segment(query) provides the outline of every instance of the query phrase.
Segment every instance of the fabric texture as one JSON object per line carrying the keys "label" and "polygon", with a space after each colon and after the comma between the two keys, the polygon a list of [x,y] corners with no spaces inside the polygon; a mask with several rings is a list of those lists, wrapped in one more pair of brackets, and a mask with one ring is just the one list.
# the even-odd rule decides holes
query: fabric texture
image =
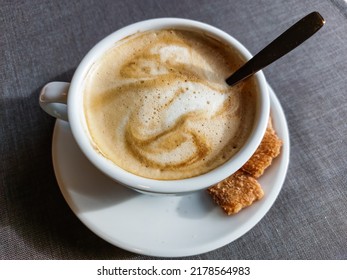
{"label": "fabric texture", "polygon": [[126,1],[63,1],[0,1],[0,149],[0,259],[154,259],[117,248],[96,236],[79,221],[69,208],[59,190],[53,170],[51,152],[52,134],[55,120],[40,109],[38,102],[39,91],[48,81],[70,81],[79,62],[91,47],[108,34],[133,22],[156,17],[179,17],[197,20],[216,26],[237,38],[254,54],[297,20],[312,11],[319,11],[326,20],[326,25],[313,37],[297,49],[265,69],[265,76],[277,95],[283,107],[289,125],[291,152],[289,170],[283,187],[275,203],[265,217],[249,232],[237,240],[217,250],[183,259],[347,259],[347,123],[347,4],[342,0],[326,1],[269,1],[229,1],[225,0],[179,1],[130,0]]}

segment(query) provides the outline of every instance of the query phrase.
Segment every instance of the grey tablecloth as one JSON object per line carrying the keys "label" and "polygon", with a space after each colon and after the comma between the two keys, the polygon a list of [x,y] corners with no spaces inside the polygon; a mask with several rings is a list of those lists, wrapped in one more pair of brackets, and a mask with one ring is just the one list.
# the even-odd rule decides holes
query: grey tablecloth
{"label": "grey tablecloth", "polygon": [[136,21],[157,17],[183,17],[202,21],[213,25],[233,35],[254,53],[304,15],[315,10],[319,11],[326,20],[326,26],[302,46],[271,66],[265,69],[265,75],[275,91],[284,109],[290,130],[291,154],[289,170],[282,190],[274,205],[265,217],[249,232],[237,240],[221,248],[189,259],[347,259],[347,123],[347,4],[343,0],[327,1],[229,1],[225,0],[203,1],[92,1],[0,1],[0,121],[1,148],[0,189],[0,259],[150,259],[145,256],[133,254],[113,246],[93,234],[76,218],[61,195],[53,171],[51,153],[51,140],[55,120],[43,112],[38,105],[38,97],[41,87],[47,82],[55,80],[69,81],[80,60],[93,45],[105,36],[121,27]]}

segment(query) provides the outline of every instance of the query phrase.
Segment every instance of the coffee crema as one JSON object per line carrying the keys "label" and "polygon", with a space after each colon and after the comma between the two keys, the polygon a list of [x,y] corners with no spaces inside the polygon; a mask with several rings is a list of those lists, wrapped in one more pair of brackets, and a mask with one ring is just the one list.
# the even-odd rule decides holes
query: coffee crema
{"label": "coffee crema", "polygon": [[87,75],[84,87],[84,110],[90,136],[97,151],[123,169],[143,177],[162,180],[187,178],[203,174],[219,166],[231,158],[244,144],[252,130],[256,111],[254,78],[250,78],[233,87],[229,87],[224,79],[244,62],[235,51],[223,43],[203,33],[173,29],[137,33],[118,42],[93,65]]}

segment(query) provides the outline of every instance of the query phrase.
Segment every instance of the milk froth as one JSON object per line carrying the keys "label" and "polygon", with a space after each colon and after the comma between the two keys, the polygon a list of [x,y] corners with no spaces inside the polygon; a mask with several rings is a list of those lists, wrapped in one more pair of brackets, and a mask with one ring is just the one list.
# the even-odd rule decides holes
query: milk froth
{"label": "milk froth", "polygon": [[97,61],[88,72],[84,87],[84,109],[91,140],[98,151],[104,156],[125,170],[143,177],[166,180],[187,178],[208,172],[231,158],[244,144],[252,130],[256,106],[255,101],[254,82],[252,78],[233,87],[226,86],[225,78],[243,63],[242,59],[231,49],[224,44],[206,35],[191,31],[175,30],[161,30],[136,34],[120,41]]}

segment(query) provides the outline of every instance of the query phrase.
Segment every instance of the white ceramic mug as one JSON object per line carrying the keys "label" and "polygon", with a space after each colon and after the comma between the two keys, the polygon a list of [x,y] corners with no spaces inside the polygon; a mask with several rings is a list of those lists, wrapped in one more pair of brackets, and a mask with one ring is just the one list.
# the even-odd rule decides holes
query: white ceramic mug
{"label": "white ceramic mug", "polygon": [[190,178],[178,180],[158,180],[141,177],[128,172],[113,163],[104,157],[94,149],[87,128],[83,107],[83,82],[93,63],[117,42],[122,39],[135,33],[153,30],[173,28],[198,31],[206,33],[230,45],[230,47],[237,50],[242,57],[248,60],[252,57],[248,50],[239,42],[228,34],[212,26],[199,22],[185,19],[173,18],[158,18],[135,23],[119,30],[109,35],[94,46],[83,59],[76,70],[70,84],[62,82],[53,82],[48,84],[42,89],[39,100],[41,108],[51,115],[59,119],[68,120],[74,137],[81,150],[92,163],[101,171],[116,181],[139,192],[155,194],[182,194],[208,188],[229,176],[242,167],[255,151],[261,141],[266,129],[270,108],[270,103],[267,84],[262,70],[255,74],[256,86],[258,88],[256,122],[250,136],[244,146],[230,159],[220,166],[204,174]]}

